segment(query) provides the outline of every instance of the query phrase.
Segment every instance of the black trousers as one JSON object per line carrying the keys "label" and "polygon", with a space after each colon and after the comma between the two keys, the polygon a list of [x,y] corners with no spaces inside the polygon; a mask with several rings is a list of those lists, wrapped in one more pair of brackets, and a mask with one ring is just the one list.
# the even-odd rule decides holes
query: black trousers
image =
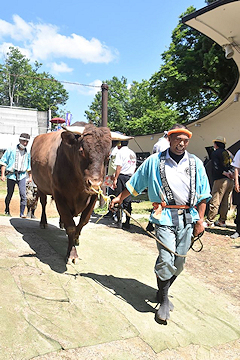
{"label": "black trousers", "polygon": [[[125,187],[126,182],[130,179],[130,176],[129,175],[125,175],[120,173],[118,178],[117,181],[117,187],[115,190],[115,195],[117,196],[124,190],[126,186]],[[132,207],[131,203],[132,201],[132,197],[130,194],[128,197],[123,200],[123,208],[126,209],[130,215],[132,211]],[[126,220],[126,222],[129,222],[130,219],[127,215]]]}
{"label": "black trousers", "polygon": [[233,189],[232,198],[233,196],[232,201],[233,205],[236,205],[236,217],[234,221],[236,225],[237,229],[236,229],[239,234],[240,232],[240,193],[238,193],[234,190]]}

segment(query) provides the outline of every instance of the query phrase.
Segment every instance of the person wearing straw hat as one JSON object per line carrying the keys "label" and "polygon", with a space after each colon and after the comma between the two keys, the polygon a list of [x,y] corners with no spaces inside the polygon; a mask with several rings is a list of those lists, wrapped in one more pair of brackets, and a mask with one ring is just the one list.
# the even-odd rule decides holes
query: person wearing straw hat
{"label": "person wearing straw hat", "polygon": [[26,196],[26,182],[27,172],[29,175],[29,181],[32,181],[31,171],[30,158],[30,154],[27,149],[28,144],[30,139],[30,135],[26,133],[22,133],[19,138],[19,144],[14,148],[10,148],[6,150],[2,157],[0,161],[1,169],[1,180],[5,181],[7,177],[7,194],[5,200],[5,215],[11,216],[9,207],[13,194],[16,183],[19,189],[20,201],[20,218],[26,218],[26,214],[25,216],[24,213],[27,201]]}
{"label": "person wearing straw hat", "polygon": [[[173,304],[169,301],[168,294],[169,288],[176,279],[183,269],[187,253],[191,245],[192,235],[197,236],[202,234],[204,230],[203,222],[206,208],[206,202],[211,198],[208,178],[202,161],[194,155],[188,153],[186,149],[193,134],[182,124],[175,124],[168,132],[168,138],[170,142],[170,148],[162,152],[150,155],[141,165],[126,184],[124,191],[111,201],[110,208],[113,209],[116,204],[121,204],[125,198],[131,194],[136,196],[147,188],[149,200],[153,202],[154,209],[150,217],[151,221],[155,226],[155,232],[157,239],[158,255],[155,266],[155,272],[157,279],[158,290],[157,295],[160,306],[156,313],[156,322],[165,323],[170,317],[170,311],[173,310]],[[139,271],[143,271],[140,266]]]}
{"label": "person wearing straw hat", "polygon": [[[226,227],[227,214],[229,207],[229,197],[233,189],[234,184],[233,179],[233,172],[231,164],[232,160],[231,155],[225,148],[226,144],[226,140],[225,137],[219,136],[213,140],[214,150],[211,155],[212,167],[212,174],[213,182],[212,193],[212,197],[209,204],[209,209],[205,223],[205,227],[213,227],[214,225],[222,227]],[[219,218],[214,224],[214,221],[219,212],[220,216]]]}

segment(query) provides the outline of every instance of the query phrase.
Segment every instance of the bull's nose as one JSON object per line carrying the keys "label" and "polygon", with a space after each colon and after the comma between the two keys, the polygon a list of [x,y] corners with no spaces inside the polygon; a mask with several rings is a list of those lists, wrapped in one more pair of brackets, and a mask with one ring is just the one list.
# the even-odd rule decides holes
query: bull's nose
{"label": "bull's nose", "polygon": [[94,188],[94,189],[98,190],[102,183],[101,181],[95,181],[88,179],[88,185],[90,188]]}

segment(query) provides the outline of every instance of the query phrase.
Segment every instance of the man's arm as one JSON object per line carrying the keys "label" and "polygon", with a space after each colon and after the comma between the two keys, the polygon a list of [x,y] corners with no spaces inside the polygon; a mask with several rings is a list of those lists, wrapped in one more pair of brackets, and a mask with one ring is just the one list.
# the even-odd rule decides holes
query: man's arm
{"label": "man's arm", "polygon": [[114,174],[113,187],[116,188],[117,186],[117,180],[119,176],[119,175],[121,172],[122,166],[118,165],[117,164],[115,175]]}
{"label": "man's arm", "polygon": [[235,191],[238,193],[240,191],[239,186],[239,171],[240,169],[235,167],[234,172],[234,180],[235,186],[234,184],[235,188]]}
{"label": "man's arm", "polygon": [[5,179],[5,172],[6,166],[2,165],[1,168],[1,180],[4,181],[5,181],[6,177]]}

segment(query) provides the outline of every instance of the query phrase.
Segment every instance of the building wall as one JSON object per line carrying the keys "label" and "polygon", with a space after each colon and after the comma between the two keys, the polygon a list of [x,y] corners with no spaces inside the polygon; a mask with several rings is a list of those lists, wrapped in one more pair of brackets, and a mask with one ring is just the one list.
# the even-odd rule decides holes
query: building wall
{"label": "building wall", "polygon": [[[213,146],[213,140],[218,136],[224,136],[227,142],[226,147],[227,148],[240,140],[240,125],[239,117],[240,103],[232,101],[230,99],[219,108],[209,115],[191,124],[187,125],[188,128],[193,134],[188,147],[188,151],[198,156],[203,161],[208,155],[205,147]],[[129,141],[129,147],[135,152],[148,152],[152,153],[153,146],[164,133],[155,134],[142,136],[136,136]]]}
{"label": "building wall", "polygon": [[22,132],[26,132],[30,134],[30,135],[34,137],[40,133],[47,131],[47,125],[48,117],[47,119],[48,113],[46,112],[39,112],[38,110],[34,109],[20,108],[14,107],[0,106],[0,133],[7,134],[21,134]]}
{"label": "building wall", "polygon": [[4,150],[10,146],[14,146],[18,143],[19,135],[24,132],[30,134],[30,140],[29,145],[30,147],[34,138],[38,135],[42,133],[46,133],[48,129],[48,123],[49,125],[48,116],[48,112],[40,111],[33,109],[20,108],[14,107],[0,106],[0,150]]}

